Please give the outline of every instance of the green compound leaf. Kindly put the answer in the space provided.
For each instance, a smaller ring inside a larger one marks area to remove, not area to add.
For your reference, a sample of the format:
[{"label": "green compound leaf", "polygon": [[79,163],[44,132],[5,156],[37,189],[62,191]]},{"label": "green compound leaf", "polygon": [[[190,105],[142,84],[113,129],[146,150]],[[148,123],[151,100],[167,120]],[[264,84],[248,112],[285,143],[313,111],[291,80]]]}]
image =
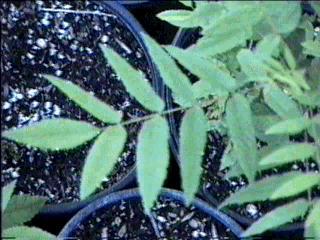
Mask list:
[{"label": "green compound leaf", "polygon": [[305,174],[298,172],[293,172],[281,175],[277,175],[270,177],[265,178],[259,181],[252,183],[233,194],[228,198],[221,204],[220,208],[228,205],[235,204],[241,204],[249,202],[264,201],[269,199],[273,200],[278,199],[294,196],[309,189],[313,186],[320,183],[320,178],[319,174],[313,173]]},{"label": "green compound leaf", "polygon": [[182,100],[178,102],[183,103],[183,106],[187,107],[192,106],[195,102],[195,98],[192,89],[192,85],[189,80],[187,76],[183,74],[172,58],[167,54],[157,42],[150,37],[144,34],[144,38],[153,60],[157,66],[163,79],[165,83],[180,100]]},{"label": "green compound leaf", "polygon": [[109,174],[110,174],[120,155],[124,147],[126,141],[127,135],[126,130],[121,126],[111,126],[101,133],[90,150],[85,162],[85,164],[82,173],[80,191],[80,198],[84,199],[92,194],[100,185],[103,179]]},{"label": "green compound leaf", "polygon": [[16,181],[12,181],[12,182],[8,184],[2,188],[2,199],[1,204],[2,212],[4,211],[11,197],[11,196],[13,193],[16,183]]},{"label": "green compound leaf", "polygon": [[98,119],[106,123],[120,123],[122,116],[122,112],[116,111],[110,106],[100,100],[84,90],[78,86],[69,81],[64,80],[51,75],[43,75],[48,81],[56,87],[74,102],[93,116]]},{"label": "green compound leaf", "polygon": [[301,118],[290,119],[279,122],[272,126],[268,129],[266,130],[266,134],[289,134],[291,135],[299,133],[304,130],[308,128],[312,123],[312,121],[309,121],[311,120],[304,117],[299,117]]},{"label": "green compound leaf", "polygon": [[3,214],[3,218],[2,219],[3,221],[2,226],[4,229],[23,224],[24,223],[32,219],[35,215],[39,213],[42,208],[45,204],[47,198],[25,195],[13,195],[8,204]]},{"label": "green compound leaf", "polygon": [[236,94],[228,101],[226,109],[226,120],[229,133],[235,151],[238,157],[240,165],[249,181],[252,182],[254,181],[257,168],[257,151],[255,134],[251,111],[249,103],[245,97],[239,94]]},{"label": "green compound leaf", "polygon": [[309,40],[304,42],[303,41],[302,45],[304,49],[304,54],[309,55],[316,57],[320,57],[320,41],[318,40],[313,40],[315,41]]},{"label": "green compound leaf", "polygon": [[150,209],[157,198],[167,174],[167,168],[169,164],[169,147],[168,143],[169,135],[169,128],[166,120],[162,116],[157,116],[144,123],[138,137],[137,154],[137,170],[139,186],[139,189],[143,199],[144,208],[146,213],[150,213]]},{"label": "green compound leaf", "polygon": [[281,147],[277,149],[266,156],[259,162],[259,165],[271,165],[272,163],[272,166],[280,165],[298,160],[304,161],[304,160],[309,158],[315,154],[317,150],[317,148],[315,145],[306,143],[292,143]]},{"label": "green compound leaf", "polygon": [[118,76],[119,76],[127,91],[138,100],[140,104],[150,111],[161,112],[164,108],[164,104],[161,98],[157,95],[155,93],[150,84],[145,80],[145,76],[143,73],[136,70],[124,59],[120,55],[110,48],[100,45],[105,57],[115,71]]},{"label": "green compound leaf", "polygon": [[188,204],[192,201],[199,187],[200,177],[202,170],[201,163],[202,165],[202,156],[203,156],[206,144],[207,132],[207,127],[208,123],[204,111],[199,107],[194,107],[186,112],[182,120],[180,131],[180,143],[179,150],[180,148],[181,171],[183,187],[184,192],[186,196],[186,200]]},{"label": "green compound leaf", "polygon": [[236,85],[235,79],[228,73],[221,70],[216,66],[210,60],[203,58],[196,54],[186,50],[171,46],[169,46],[165,49],[185,67],[192,73],[197,76],[203,81],[205,81],[210,85],[212,89],[218,89],[221,91],[232,91],[235,89]]},{"label": "green compound leaf", "polygon": [[243,49],[241,50],[240,50],[237,56],[237,59],[241,66],[241,70],[247,75],[249,79],[247,80],[252,81],[267,81],[270,79],[267,77],[267,73],[262,62],[258,57],[254,55],[254,53],[247,49]]},{"label": "green compound leaf", "polygon": [[291,221],[296,218],[301,217],[306,213],[310,205],[310,203],[303,199],[299,199],[295,201],[279,207],[268,213],[253,223],[246,231],[242,233],[241,237],[248,237],[253,235],[260,234],[268,230],[275,228]]},{"label": "green compound leaf", "polygon": [[265,101],[270,108],[280,116],[284,120],[303,117],[296,103],[287,95],[279,88],[275,86],[269,86],[264,89],[264,97]]},{"label": "green compound leaf", "polygon": [[57,239],[56,236],[53,235],[39,228],[33,227],[20,226],[18,227],[14,227],[7,229],[3,231],[3,237],[8,239],[23,240],[53,240]]},{"label": "green compound leaf", "polygon": [[17,142],[26,145],[38,148],[42,150],[52,150],[56,151],[61,150],[70,149],[85,143],[99,134],[100,131],[101,130],[85,122],[66,119],[52,119],[48,120],[44,120],[40,122],[31,125],[16,129],[10,129],[2,133],[3,137]]}]

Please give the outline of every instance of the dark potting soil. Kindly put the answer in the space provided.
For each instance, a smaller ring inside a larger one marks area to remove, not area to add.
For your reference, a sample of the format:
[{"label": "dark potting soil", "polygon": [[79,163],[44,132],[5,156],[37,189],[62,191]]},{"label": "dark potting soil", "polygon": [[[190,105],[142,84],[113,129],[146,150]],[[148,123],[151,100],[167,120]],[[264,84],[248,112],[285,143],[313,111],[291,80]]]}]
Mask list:
[{"label": "dark potting soil", "polygon": [[93,239],[118,240],[122,239],[139,240],[148,240],[152,239],[167,240],[178,240],[195,239],[199,240],[220,239],[237,239],[231,231],[219,222],[213,219],[205,213],[198,211],[193,207],[188,208],[180,203],[161,196],[151,213],[151,218],[144,214],[141,202],[137,200],[122,201],[108,209],[100,209],[89,216],[86,221],[81,223],[73,233],[68,237],[74,237],[77,239]]},{"label": "dark potting soil", "polygon": [[[111,14],[109,10],[98,3],[79,1],[15,1],[11,2],[3,1],[1,5],[1,73],[2,77],[1,92],[1,131],[14,127],[22,127],[41,120],[61,117],[87,121],[97,126],[103,126],[103,124],[80,108],[43,78],[40,74],[51,74],[69,80],[90,92],[103,101],[124,112],[124,120],[139,117],[147,114],[139,103],[129,96],[124,87],[111,68],[107,65],[98,44],[107,44],[128,60],[133,66],[146,73],[148,79],[151,79],[150,67],[147,61],[144,51],[134,36],[119,18]],[[57,203],[75,201],[79,199],[79,190],[80,176],[85,158],[91,143],[86,144],[75,149],[65,152],[44,152],[1,139],[1,151],[2,173],[1,182],[2,186],[15,179],[17,180],[15,193],[20,195],[24,193],[48,197],[48,203]],[[106,177],[101,187],[107,189],[124,177],[134,165],[136,137],[139,124],[127,126],[128,140],[124,150],[112,174]],[[40,10],[44,8],[53,8],[71,10],[97,11],[106,15],[54,12]]]},{"label": "dark potting soil", "polygon": [[[220,170],[221,160],[227,145],[227,139],[215,131],[208,132],[207,144],[202,165],[203,169],[203,172],[201,180],[201,191],[203,190],[206,198],[214,205],[218,205],[233,193],[246,186],[248,183],[244,177],[240,177],[228,179],[225,177],[227,172],[226,170]],[[289,202],[282,200],[269,202],[268,201],[256,203],[255,204],[251,203],[233,206],[229,206],[228,208],[248,220],[255,220],[276,207]],[[319,172],[319,168],[315,162],[309,161],[307,166],[302,163],[298,163],[288,164],[284,166],[270,170],[261,172],[263,177],[270,176],[277,173],[284,173],[292,170],[295,171],[307,171]],[[192,46],[201,36],[198,30],[195,29],[184,36],[183,40],[178,47],[186,48]],[[176,113],[172,115],[175,125],[176,133],[178,133],[183,115],[182,113]],[[191,73],[181,66],[180,66],[183,71],[189,78],[193,82],[199,79],[193,75]],[[320,197],[320,187],[315,187],[311,193],[311,197]],[[299,197],[307,197],[307,193],[303,193]]]}]

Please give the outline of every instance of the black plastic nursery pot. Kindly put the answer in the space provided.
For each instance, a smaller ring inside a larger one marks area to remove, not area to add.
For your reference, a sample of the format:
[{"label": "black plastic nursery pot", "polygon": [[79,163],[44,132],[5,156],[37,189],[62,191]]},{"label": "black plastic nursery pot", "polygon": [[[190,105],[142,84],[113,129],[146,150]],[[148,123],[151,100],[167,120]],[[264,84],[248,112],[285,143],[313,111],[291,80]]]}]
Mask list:
[{"label": "black plastic nursery pot", "polygon": [[[60,117],[86,121],[97,126],[104,126],[72,102],[44,79],[40,74],[51,74],[71,81],[88,91],[93,92],[96,96],[124,113],[124,120],[144,115],[148,113],[126,92],[124,87],[104,58],[98,44],[106,44],[124,57],[135,67],[144,72],[157,93],[161,89],[162,83],[158,76],[141,35],[143,29],[135,19],[125,8],[115,1],[93,1],[89,2],[79,1],[39,1],[35,2],[18,1],[14,2],[1,2],[1,42],[1,73],[2,77],[1,92],[1,131],[14,127],[21,127],[45,119]],[[2,186],[13,180],[17,180],[15,194],[27,194],[44,196],[48,198],[48,202],[41,215],[53,217],[69,216],[95,199],[108,193],[135,185],[135,143],[139,125],[133,125],[127,128],[128,140],[120,159],[111,175],[107,176],[101,187],[96,194],[83,201],[79,200],[80,173],[87,153],[90,147],[90,143],[67,152],[43,152],[1,138]]]},{"label": "black plastic nursery pot", "polygon": [[140,195],[137,189],[132,189],[110,194],[96,200],[78,212],[66,225],[59,234],[58,238],[65,239],[77,238],[78,239],[137,239],[141,240],[158,239],[169,239],[173,240],[184,239],[238,239],[243,229],[232,219],[221,212],[211,207],[206,203],[201,200],[196,199],[191,207],[185,207],[183,193],[173,190],[163,189],[157,202],[151,211],[150,217],[144,214]]},{"label": "black plastic nursery pot", "polygon": [[[209,159],[204,160],[203,167],[205,172],[203,175],[211,176],[211,180],[214,179],[210,186],[207,181],[203,181],[201,188],[199,190],[199,196],[200,196],[207,201],[214,207],[218,206],[223,198],[218,197],[216,193],[219,195],[227,194],[230,189],[237,189],[245,185],[245,181],[242,181],[235,186],[230,187],[230,183],[223,179],[224,174],[219,170],[220,160],[222,157],[226,146],[223,142],[223,137],[222,137],[215,133],[210,133],[208,137],[208,146],[204,155]],[[265,213],[259,211],[259,207],[252,204],[248,204],[244,209],[225,208],[221,210],[233,219],[237,221],[241,226],[246,227],[250,225],[260,216]],[[272,237],[276,236],[285,239],[295,237],[302,238],[304,229],[303,223],[299,222],[296,222],[273,230],[264,234],[267,238],[268,236]],[[189,47],[197,41],[200,37],[199,29],[180,29],[176,35],[172,45],[182,48],[186,48]],[[169,122],[171,133],[171,149],[178,163],[180,164],[178,151],[179,147],[179,127],[182,116],[182,114],[171,114],[169,117]],[[173,101],[170,90],[165,89],[165,96],[168,108],[170,109],[175,107],[175,103]],[[305,13],[312,14],[310,11],[309,4],[303,7]],[[286,203],[280,201],[277,204]],[[267,209],[272,206],[266,206]],[[211,188],[213,191],[208,190]],[[213,162],[211,164],[207,162]]]}]

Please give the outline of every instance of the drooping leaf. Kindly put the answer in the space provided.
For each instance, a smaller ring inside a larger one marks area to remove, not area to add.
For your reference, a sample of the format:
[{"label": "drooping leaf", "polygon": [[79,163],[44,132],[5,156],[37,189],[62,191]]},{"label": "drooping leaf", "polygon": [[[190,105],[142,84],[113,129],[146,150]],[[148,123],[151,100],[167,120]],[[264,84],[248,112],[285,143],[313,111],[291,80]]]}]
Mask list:
[{"label": "drooping leaf", "polygon": [[259,8],[264,12],[265,16],[263,23],[269,26],[268,30],[273,32],[280,33],[289,33],[293,31],[298,25],[300,20],[301,14],[301,7],[299,2],[279,1],[264,1],[260,3],[261,7]]},{"label": "drooping leaf", "polygon": [[53,240],[57,239],[56,236],[52,235],[52,234],[45,231],[39,228],[33,227],[21,226],[17,226],[19,227],[14,227],[7,229],[6,228],[3,232],[3,237],[8,239],[23,240]]},{"label": "drooping leaf", "polygon": [[69,81],[67,81],[51,75],[43,75],[48,81],[56,87],[74,102],[93,116],[102,121],[108,123],[116,123],[120,122],[122,117],[122,113],[113,109],[113,108],[92,95],[84,90],[78,86]]},{"label": "drooping leaf", "polygon": [[125,129],[121,126],[111,126],[101,133],[90,150],[88,155],[85,161],[85,164],[82,173],[80,191],[80,198],[84,199],[92,194],[101,183],[104,178],[109,174],[110,174],[122,151],[127,138],[127,134]]},{"label": "drooping leaf", "polygon": [[184,106],[189,107],[187,106],[192,106],[195,101],[195,98],[192,91],[192,86],[188,78],[182,72],[171,57],[164,51],[164,49],[150,37],[146,35],[143,35],[153,60],[157,66],[163,79],[165,83],[179,99],[182,99],[184,103]]},{"label": "drooping leaf", "polygon": [[246,98],[240,94],[236,94],[228,101],[226,109],[226,120],[228,129],[234,148],[239,160],[239,163],[246,176],[250,182],[253,182],[254,180],[257,167],[257,150],[256,143],[255,134],[250,106]]},{"label": "drooping leaf", "polygon": [[2,212],[4,211],[11,197],[11,196],[13,193],[16,183],[16,181],[13,181],[11,182],[2,188],[2,197],[1,206]]},{"label": "drooping leaf", "polygon": [[196,54],[173,46],[165,47],[171,55],[175,58],[185,67],[192,73],[197,76],[203,81],[205,81],[211,85],[211,88],[216,89],[216,88],[222,91],[231,91],[235,89],[236,85],[235,79],[228,73],[221,70],[216,66],[210,60],[203,58]]},{"label": "drooping leaf", "polygon": [[246,231],[242,233],[241,237],[247,237],[259,234],[271,229],[278,227],[295,219],[304,215],[307,211],[310,205],[310,203],[303,199],[299,199],[295,201],[282,206],[275,209],[265,215],[253,223]]},{"label": "drooping leaf", "polygon": [[157,116],[149,120],[144,123],[138,137],[137,154],[137,170],[139,186],[139,189],[143,199],[144,207],[145,210],[148,214],[161,189],[163,183],[165,179],[169,162],[169,147],[168,143],[169,135],[169,128],[167,123],[165,119],[161,116]]},{"label": "drooping leaf", "polygon": [[260,61],[259,57],[254,55],[254,53],[247,49],[243,49],[241,50],[240,50],[237,56],[237,60],[238,60],[241,66],[241,70],[248,76],[250,82],[251,81],[268,81],[269,79],[266,71],[261,60]]},{"label": "drooping leaf", "polygon": [[320,181],[320,176],[315,173],[311,173],[305,174],[298,172],[290,172],[290,173],[268,177],[256,182],[252,183],[236,192],[229,197],[222,203],[220,207],[222,207],[233,204],[240,204],[250,202],[260,201],[264,201],[270,199],[277,199],[284,198],[296,195],[309,189]]},{"label": "drooping leaf", "polygon": [[4,229],[23,224],[24,223],[32,219],[35,215],[39,213],[42,208],[45,204],[47,198],[25,195],[13,195],[8,204],[3,214],[2,222],[2,226]]},{"label": "drooping leaf", "polygon": [[16,129],[10,129],[2,133],[3,137],[17,142],[23,144],[30,146],[36,147],[43,150],[59,150],[70,149],[80,145],[93,138],[99,134],[100,130],[92,125],[85,122],[66,119],[52,119],[48,120],[44,120],[40,122],[31,125]]},{"label": "drooping leaf", "polygon": [[304,52],[306,55],[310,55],[316,57],[320,57],[320,41],[315,40],[313,41],[310,40],[303,42],[302,45],[304,48]]},{"label": "drooping leaf", "polygon": [[269,86],[264,89],[264,99],[268,106],[278,114],[283,120],[297,118],[303,117],[297,105],[289,96],[285,94],[282,90],[275,86]]},{"label": "drooping leaf", "polygon": [[207,126],[207,119],[203,110],[199,107],[194,107],[186,112],[182,120],[180,131],[180,144],[179,149],[180,151],[181,169],[183,188],[186,198],[187,203],[190,203],[193,199],[198,189],[202,169],[201,165],[204,152],[206,144]]},{"label": "drooping leaf", "polygon": [[137,70],[136,70],[124,59],[116,52],[110,48],[100,45],[105,57],[115,71],[118,76],[119,76],[127,91],[137,99],[140,104],[146,108],[151,111],[160,112],[164,109],[164,104],[161,98],[157,95],[155,93],[150,84],[145,79],[145,75]]},{"label": "drooping leaf", "polygon": [[314,155],[317,150],[317,148],[315,145],[307,143],[293,143],[286,145],[272,152],[263,158],[259,163],[261,165],[280,165],[298,160],[304,161],[304,160],[309,158]]},{"label": "drooping leaf", "polygon": [[279,122],[272,126],[268,129],[266,130],[266,134],[296,134],[306,129],[310,126],[312,122],[308,119],[304,117],[299,117],[301,118],[290,119]]}]

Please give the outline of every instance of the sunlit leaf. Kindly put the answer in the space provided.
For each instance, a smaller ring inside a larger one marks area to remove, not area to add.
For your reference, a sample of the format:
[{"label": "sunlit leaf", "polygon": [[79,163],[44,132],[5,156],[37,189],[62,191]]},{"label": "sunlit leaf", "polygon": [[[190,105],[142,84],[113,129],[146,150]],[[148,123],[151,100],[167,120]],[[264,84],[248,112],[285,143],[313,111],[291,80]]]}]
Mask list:
[{"label": "sunlit leaf", "polygon": [[150,210],[160,191],[164,181],[167,173],[167,169],[169,162],[169,147],[168,143],[169,137],[169,129],[168,125],[166,121],[163,117],[157,116],[150,120],[146,121],[143,125],[138,137],[137,154],[137,170],[139,186],[139,189],[143,199],[144,207],[145,210],[148,214]]},{"label": "sunlit leaf", "polygon": [[277,123],[266,130],[266,134],[296,134],[306,129],[310,126],[312,122],[308,119],[304,117],[299,117],[301,118],[297,118],[285,120]]},{"label": "sunlit leaf", "polygon": [[122,113],[113,109],[113,108],[92,95],[84,90],[78,86],[69,81],[67,81],[51,75],[43,75],[48,81],[56,87],[75,103],[98,119],[104,122],[109,123],[116,123],[120,122],[122,117]]},{"label": "sunlit leaf", "polygon": [[284,58],[286,61],[286,62],[290,69],[292,69],[292,70],[296,68],[296,64],[297,64],[295,59],[291,50],[287,45],[288,44],[283,44],[283,52]]},{"label": "sunlit leaf", "polygon": [[193,8],[191,7],[193,7],[192,0],[179,0],[180,3],[187,7]]},{"label": "sunlit leaf", "polygon": [[19,227],[14,227],[7,229],[6,228],[3,232],[3,237],[7,239],[24,240],[53,240],[57,239],[56,236],[52,235],[52,234],[45,231],[39,228],[33,227],[21,226],[17,226]]},{"label": "sunlit leaf", "polygon": [[269,86],[264,89],[264,99],[268,106],[278,114],[283,120],[297,118],[303,117],[296,103],[287,95],[279,88],[275,86]]},{"label": "sunlit leaf", "polygon": [[222,91],[231,91],[235,89],[236,83],[234,78],[230,74],[225,72],[221,70],[216,66],[210,60],[203,58],[198,55],[186,50],[171,46],[169,46],[166,48],[170,54],[175,58],[185,67],[192,73],[197,76],[203,81],[205,81],[209,83],[213,89],[218,89]]},{"label": "sunlit leaf", "polygon": [[13,181],[11,182],[2,188],[2,197],[1,204],[2,212],[4,211],[11,197],[11,196],[13,193],[16,183],[16,181]]},{"label": "sunlit leaf", "polygon": [[298,160],[302,160],[302,161],[309,158],[314,155],[317,150],[317,148],[315,145],[307,143],[292,143],[287,145],[286,145],[272,152],[268,155],[263,158],[259,163],[261,165],[269,165],[271,164],[275,165],[279,165],[291,162]]},{"label": "sunlit leaf", "polygon": [[110,174],[120,155],[123,149],[127,136],[126,130],[121,126],[111,126],[101,133],[90,150],[86,159],[84,167],[82,173],[80,191],[80,198],[83,199],[89,196],[100,186],[103,179],[109,174]]},{"label": "sunlit leaf", "polygon": [[48,120],[44,120],[38,123],[27,126],[20,128],[14,129],[10,129],[2,133],[3,137],[17,142],[23,144],[39,148],[43,150],[60,150],[73,148],[82,144],[98,135],[100,131],[99,129],[90,124],[85,122],[66,119],[52,119]]},{"label": "sunlit leaf", "polygon": [[179,149],[180,151],[181,171],[183,187],[184,192],[186,196],[187,203],[191,202],[198,189],[199,184],[200,180],[200,176],[202,171],[201,165],[204,152],[206,144],[207,126],[207,119],[203,110],[199,107],[194,107],[186,112],[182,120],[180,131],[180,145]]},{"label": "sunlit leaf", "polygon": [[164,104],[161,98],[157,95],[156,95],[149,82],[144,79],[146,79],[144,74],[135,69],[124,59],[116,52],[110,48],[100,45],[105,57],[116,73],[119,76],[127,91],[137,99],[139,103],[147,109],[151,111],[160,112],[164,109]]},{"label": "sunlit leaf", "polygon": [[168,10],[161,12],[158,14],[157,15],[158,18],[171,24],[178,27],[186,28],[190,28],[199,26],[199,22],[197,22],[195,18],[192,15],[193,12],[188,10]]},{"label": "sunlit leaf", "polygon": [[24,223],[30,220],[37,214],[38,214],[44,205],[46,201],[46,198],[26,195],[13,195],[4,211],[2,221],[3,219],[2,226],[4,229],[23,224]]},{"label": "sunlit leaf", "polygon": [[299,199],[295,201],[282,206],[275,209],[263,216],[255,222],[241,234],[241,237],[248,237],[254,235],[260,234],[266,231],[280,226],[286,223],[290,222],[294,219],[301,217],[306,213],[310,205],[310,203],[303,199]]},{"label": "sunlit leaf", "polygon": [[233,144],[234,150],[238,157],[240,165],[249,181],[251,182],[254,180],[257,167],[257,150],[256,143],[255,134],[250,106],[246,98],[239,94],[236,94],[228,101],[226,109],[226,120],[230,137]]},{"label": "sunlit leaf", "polygon": [[316,184],[318,184],[320,180],[319,174],[314,173],[310,173],[306,174],[298,172],[293,172],[281,175],[277,175],[270,177],[265,178],[259,181],[252,183],[236,192],[229,197],[222,203],[220,207],[222,207],[233,204],[240,204],[250,202],[260,201],[264,201],[270,199],[277,199],[284,198],[296,195],[309,189]]},{"label": "sunlit leaf", "polygon": [[277,50],[280,43],[280,36],[278,35],[272,34],[268,34],[257,44],[256,52],[263,58],[268,58],[273,56],[276,55]]},{"label": "sunlit leaf", "polygon": [[164,51],[164,49],[150,37],[144,34],[144,38],[153,60],[157,66],[163,79],[165,83],[172,91],[178,98],[183,100],[184,106],[192,106],[195,101],[195,98],[192,91],[192,86],[187,76],[186,77],[175,63],[173,59]]}]

